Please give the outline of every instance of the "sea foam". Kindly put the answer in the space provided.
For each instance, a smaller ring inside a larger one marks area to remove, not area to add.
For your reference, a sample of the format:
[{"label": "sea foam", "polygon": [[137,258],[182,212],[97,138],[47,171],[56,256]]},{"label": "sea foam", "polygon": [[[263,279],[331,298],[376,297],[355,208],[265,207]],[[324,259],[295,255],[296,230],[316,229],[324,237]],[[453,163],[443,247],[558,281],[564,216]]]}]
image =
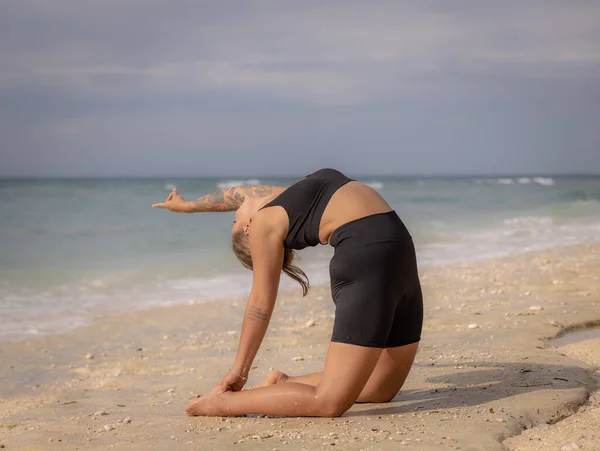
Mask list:
[{"label": "sea foam", "polygon": [[543,186],[553,186],[555,183],[554,179],[550,178],[542,177],[535,177],[534,179],[533,177],[533,182]]},{"label": "sea foam", "polygon": [[368,186],[376,190],[380,190],[384,188],[384,184],[381,182],[375,181],[370,182],[364,183]]},{"label": "sea foam", "polygon": [[216,185],[218,189],[227,189],[239,186],[256,185],[260,185],[260,180],[256,179],[248,179],[246,180],[227,180],[219,182]]}]

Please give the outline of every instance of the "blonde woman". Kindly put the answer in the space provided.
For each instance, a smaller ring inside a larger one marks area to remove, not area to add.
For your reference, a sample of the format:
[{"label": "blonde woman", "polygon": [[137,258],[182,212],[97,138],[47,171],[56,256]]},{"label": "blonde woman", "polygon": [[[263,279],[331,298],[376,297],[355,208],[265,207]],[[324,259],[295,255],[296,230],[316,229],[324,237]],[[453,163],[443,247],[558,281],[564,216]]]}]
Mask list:
[{"label": "blonde woman", "polygon": [[[241,263],[253,271],[253,283],[245,311],[237,354],[231,369],[211,391],[189,403],[186,410],[189,415],[224,416],[259,414],[286,416],[340,416],[356,402],[388,402],[398,393],[410,370],[416,353],[422,328],[423,306],[414,247],[411,236],[398,216],[377,191],[333,169],[321,169],[289,186],[243,186],[215,192],[188,203],[174,189],[165,201],[152,206],[176,212],[236,212],[232,230],[232,249]],[[253,361],[265,335],[276,300],[281,272],[285,273],[300,284],[305,296],[310,286],[305,273],[293,263],[294,251],[321,244],[334,246],[334,255],[330,263],[331,292],[335,307],[333,333],[322,372],[298,376],[290,376],[274,370],[259,387],[243,390]]]}]

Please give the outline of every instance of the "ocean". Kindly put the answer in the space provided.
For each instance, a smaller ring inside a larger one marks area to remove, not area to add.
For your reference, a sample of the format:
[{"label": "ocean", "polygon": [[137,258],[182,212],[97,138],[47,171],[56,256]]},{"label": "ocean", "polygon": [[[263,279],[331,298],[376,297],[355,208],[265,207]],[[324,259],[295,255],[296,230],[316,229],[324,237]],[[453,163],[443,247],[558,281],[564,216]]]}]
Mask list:
[{"label": "ocean", "polygon": [[[14,341],[38,335],[58,333],[89,324],[100,315],[153,307],[202,302],[227,297],[245,297],[250,289],[251,273],[240,266],[230,249],[229,238],[234,213],[178,214],[150,207],[154,203],[163,201],[175,185],[184,198],[191,200],[213,191],[241,184],[289,185],[296,179],[254,178],[248,179],[204,178],[116,178],[112,179],[16,179],[0,181],[0,341]],[[600,176],[560,177],[543,176],[422,178],[360,176],[348,174],[378,190],[406,223],[415,242],[421,267],[495,257],[577,243],[600,241]],[[328,260],[333,254],[329,245],[300,251],[300,264],[313,284],[328,283]],[[282,289],[298,289],[295,284],[283,276]]]}]

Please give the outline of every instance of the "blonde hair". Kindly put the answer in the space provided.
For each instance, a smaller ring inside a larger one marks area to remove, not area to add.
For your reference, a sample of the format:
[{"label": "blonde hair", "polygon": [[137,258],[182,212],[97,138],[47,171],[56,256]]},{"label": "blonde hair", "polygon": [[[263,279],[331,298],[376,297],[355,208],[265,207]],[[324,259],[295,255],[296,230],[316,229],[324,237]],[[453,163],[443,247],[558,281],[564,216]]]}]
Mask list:
[{"label": "blonde hair", "polygon": [[[303,296],[306,296],[310,287],[310,284],[307,276],[302,269],[292,264],[296,254],[292,249],[285,249],[284,259],[282,267],[283,272],[295,281],[301,285],[303,292]],[[239,232],[232,235],[232,249],[234,253],[243,266],[251,270],[253,269],[253,265],[248,236],[242,232]]]}]

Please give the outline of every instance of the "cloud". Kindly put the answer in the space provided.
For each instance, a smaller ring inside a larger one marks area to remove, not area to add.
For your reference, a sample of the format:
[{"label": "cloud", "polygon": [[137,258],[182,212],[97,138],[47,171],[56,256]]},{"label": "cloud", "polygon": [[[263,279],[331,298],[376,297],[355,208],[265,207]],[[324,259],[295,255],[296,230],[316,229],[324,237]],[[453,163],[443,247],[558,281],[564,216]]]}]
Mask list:
[{"label": "cloud", "polygon": [[[304,141],[302,132],[312,126],[315,138],[347,148],[373,134],[362,128],[365,118],[373,118],[370,126],[391,143],[405,140],[416,143],[423,139],[411,132],[427,124],[437,124],[441,139],[427,138],[428,148],[443,147],[451,140],[467,139],[468,125],[487,120],[478,127],[495,135],[499,129],[493,108],[504,118],[521,117],[537,131],[536,121],[577,129],[586,136],[585,143],[597,142],[595,133],[575,124],[576,119],[586,124],[598,98],[591,92],[600,79],[600,3],[588,1],[487,2],[426,0],[402,2],[387,0],[368,2],[351,0],[313,1],[202,1],[114,0],[83,2],[76,0],[8,0],[0,5],[0,120],[14,125],[7,128],[7,141],[19,148],[28,148],[48,137],[51,149],[79,146],[96,149],[103,142],[129,153],[132,145],[151,148],[172,132],[181,145],[221,148],[231,152],[257,141],[263,148]],[[233,130],[243,138],[224,137]],[[571,119],[565,118],[558,111],[569,111]],[[198,128],[198,120],[210,128]],[[115,136],[103,137],[112,130]]]},{"label": "cloud", "polygon": [[120,87],[115,81],[124,80],[151,89],[248,89],[322,105],[355,103],[367,100],[370,93],[397,89],[395,82],[412,83],[418,75],[449,71],[528,71],[530,76],[574,76],[564,67],[597,73],[600,66],[600,6],[584,2],[514,2],[482,5],[476,2],[453,2],[451,7],[439,2],[302,2],[170,2],[126,0],[119,2],[81,2],[70,0],[57,0],[51,5],[41,1],[10,3],[4,21],[2,55],[8,69],[0,71],[0,84],[6,89],[24,83],[47,83],[84,91],[97,88],[100,95]]}]

